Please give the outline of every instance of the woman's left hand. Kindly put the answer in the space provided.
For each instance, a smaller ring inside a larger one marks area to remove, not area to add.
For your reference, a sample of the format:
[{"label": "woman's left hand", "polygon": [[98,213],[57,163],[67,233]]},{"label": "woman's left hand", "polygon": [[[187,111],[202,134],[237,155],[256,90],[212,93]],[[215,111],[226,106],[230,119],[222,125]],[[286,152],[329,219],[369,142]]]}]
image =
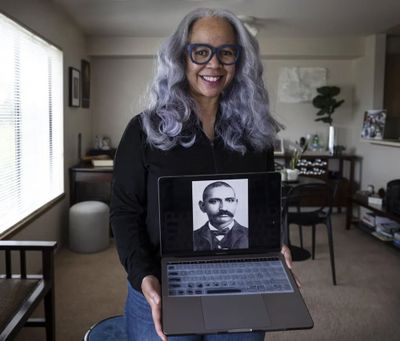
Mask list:
[{"label": "woman's left hand", "polygon": [[292,270],[292,257],[291,252],[288,246],[287,245],[283,245],[281,251],[285,259],[285,260],[287,266],[290,270],[299,288],[301,287],[301,284],[299,280]]}]

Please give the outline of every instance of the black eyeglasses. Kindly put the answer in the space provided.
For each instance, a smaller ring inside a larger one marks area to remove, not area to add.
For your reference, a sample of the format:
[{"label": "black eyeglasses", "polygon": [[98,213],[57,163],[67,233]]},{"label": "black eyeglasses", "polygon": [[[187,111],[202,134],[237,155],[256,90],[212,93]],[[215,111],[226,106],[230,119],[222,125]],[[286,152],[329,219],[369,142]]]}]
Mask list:
[{"label": "black eyeglasses", "polygon": [[230,65],[235,64],[238,62],[240,54],[242,47],[236,44],[227,44],[216,47],[206,44],[188,44],[187,48],[190,58],[193,63],[201,65],[206,64],[216,55],[219,62],[224,65]]}]

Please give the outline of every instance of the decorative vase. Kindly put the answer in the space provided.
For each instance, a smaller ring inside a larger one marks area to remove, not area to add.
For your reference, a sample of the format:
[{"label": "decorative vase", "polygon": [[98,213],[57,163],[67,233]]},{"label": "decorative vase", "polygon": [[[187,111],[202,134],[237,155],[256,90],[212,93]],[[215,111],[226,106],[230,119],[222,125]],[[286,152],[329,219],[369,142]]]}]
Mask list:
[{"label": "decorative vase", "polygon": [[336,134],[335,127],[331,125],[329,127],[328,140],[327,149],[332,156],[334,153],[334,147],[336,143]]}]

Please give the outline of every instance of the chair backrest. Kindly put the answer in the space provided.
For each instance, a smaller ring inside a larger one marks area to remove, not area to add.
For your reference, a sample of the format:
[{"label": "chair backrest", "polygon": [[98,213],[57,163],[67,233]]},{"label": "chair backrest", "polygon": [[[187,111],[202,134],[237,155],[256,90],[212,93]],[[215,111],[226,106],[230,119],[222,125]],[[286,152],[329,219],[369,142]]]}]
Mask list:
[{"label": "chair backrest", "polygon": [[284,209],[287,213],[290,207],[295,207],[298,213],[305,212],[312,212],[317,213],[322,211],[326,214],[331,214],[333,204],[337,189],[337,185],[336,184],[332,187],[326,183],[312,183],[308,184],[302,184],[291,188],[286,195],[286,199]]}]

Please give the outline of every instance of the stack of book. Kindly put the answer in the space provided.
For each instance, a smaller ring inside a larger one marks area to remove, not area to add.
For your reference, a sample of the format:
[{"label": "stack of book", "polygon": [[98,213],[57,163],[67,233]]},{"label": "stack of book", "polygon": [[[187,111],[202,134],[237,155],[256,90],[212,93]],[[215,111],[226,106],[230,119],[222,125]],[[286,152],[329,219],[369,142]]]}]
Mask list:
[{"label": "stack of book", "polygon": [[364,228],[365,228],[371,231],[375,231],[376,224],[375,221],[375,213],[369,211],[364,213],[361,219]]},{"label": "stack of book", "polygon": [[378,215],[374,213],[370,212],[366,212],[362,217],[362,222],[364,225],[364,227],[370,230],[374,236],[381,240],[386,241],[396,241],[395,235],[397,236],[398,244],[400,244],[400,223],[386,217]]}]

